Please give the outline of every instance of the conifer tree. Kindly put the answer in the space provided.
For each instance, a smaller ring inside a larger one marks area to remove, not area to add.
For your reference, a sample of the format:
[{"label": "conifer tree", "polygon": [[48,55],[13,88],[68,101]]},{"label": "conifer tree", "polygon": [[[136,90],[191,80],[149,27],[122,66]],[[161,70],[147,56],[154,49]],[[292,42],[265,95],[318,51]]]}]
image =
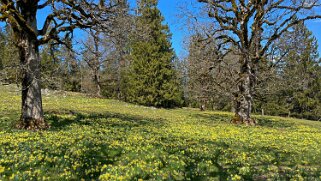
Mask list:
[{"label": "conifer tree", "polygon": [[157,7],[158,0],[143,0],[139,2],[138,15],[136,21],[136,34],[131,43],[131,64],[129,70],[128,78],[127,97],[128,101],[148,106],[163,107],[175,107],[182,104],[182,95],[173,65],[173,60],[175,56],[170,41],[171,35],[170,35],[168,26],[162,24],[164,19]]},{"label": "conifer tree", "polygon": [[284,38],[287,44],[286,48],[289,48],[288,53],[285,57],[287,63],[284,64],[283,73],[282,77],[283,85],[288,85],[286,90],[287,94],[289,100],[288,101],[291,105],[289,108],[290,116],[303,117],[309,119],[321,119],[320,113],[321,109],[321,105],[320,82],[321,78],[320,69],[320,63],[318,51],[318,46],[316,38],[312,34],[312,32],[308,30],[304,23],[301,23],[294,27],[292,32],[288,33]]},{"label": "conifer tree", "polygon": [[275,62],[273,66],[272,72],[276,72],[270,76],[268,81],[264,82],[263,88],[265,96],[263,96],[263,100],[258,100],[258,105],[264,109],[267,114],[272,115],[292,116],[302,118],[317,120],[321,119],[320,113],[321,109],[321,95],[320,90],[321,86],[321,66],[318,51],[318,44],[316,39],[313,35],[311,31],[308,30],[304,23],[299,23],[288,32],[283,35],[274,47],[277,51],[273,58]]}]

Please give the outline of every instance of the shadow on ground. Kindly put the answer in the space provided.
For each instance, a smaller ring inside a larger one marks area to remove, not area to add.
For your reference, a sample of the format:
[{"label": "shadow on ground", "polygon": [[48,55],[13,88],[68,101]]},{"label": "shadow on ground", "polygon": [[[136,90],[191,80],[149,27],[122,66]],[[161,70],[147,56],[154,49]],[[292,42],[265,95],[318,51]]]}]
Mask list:
[{"label": "shadow on ground", "polygon": [[[199,113],[201,114],[196,114],[192,116],[197,119],[203,123],[211,124],[220,123],[230,123],[231,117],[226,115],[209,114],[203,113]],[[267,127],[274,128],[288,128],[294,126],[294,123],[289,122],[285,121],[274,121],[267,118],[254,117],[257,121],[257,126]]]},{"label": "shadow on ground", "polygon": [[20,112],[16,111],[6,112],[1,112],[0,110],[0,131],[9,131],[14,128],[16,122],[19,120]]},{"label": "shadow on ground", "polygon": [[63,110],[65,111],[54,112],[56,111],[46,112],[46,120],[50,123],[51,127],[50,130],[54,131],[55,130],[59,130],[68,129],[69,126],[75,124],[81,126],[95,126],[99,125],[101,127],[118,127],[129,128],[133,127],[150,125],[159,127],[164,126],[166,120],[160,119],[154,119],[148,118],[141,116],[137,116],[126,114],[114,113],[110,112],[98,113],[84,113],[71,110]]}]

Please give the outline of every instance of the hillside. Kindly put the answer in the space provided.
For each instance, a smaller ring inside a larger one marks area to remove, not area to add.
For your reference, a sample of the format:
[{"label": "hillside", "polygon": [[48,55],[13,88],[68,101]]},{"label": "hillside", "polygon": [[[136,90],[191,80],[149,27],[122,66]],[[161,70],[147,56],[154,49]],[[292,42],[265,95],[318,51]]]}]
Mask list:
[{"label": "hillside", "polygon": [[90,98],[74,93],[49,92],[42,97],[47,120],[52,127],[47,131],[35,132],[17,130],[12,128],[20,113],[20,93],[15,86],[0,86],[0,180],[99,180],[246,180],[290,180],[321,180],[321,123],[304,120],[255,116],[260,125],[253,127],[229,124],[231,113],[206,111],[202,112],[189,108],[169,110],[138,106],[114,100]]}]

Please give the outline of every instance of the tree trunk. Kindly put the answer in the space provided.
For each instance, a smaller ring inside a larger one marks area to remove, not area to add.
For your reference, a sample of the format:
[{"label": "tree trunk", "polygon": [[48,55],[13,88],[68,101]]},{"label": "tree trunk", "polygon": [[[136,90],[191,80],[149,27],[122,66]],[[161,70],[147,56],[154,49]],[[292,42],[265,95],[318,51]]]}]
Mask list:
[{"label": "tree trunk", "polygon": [[253,76],[254,72],[252,70],[251,65],[249,61],[249,58],[245,57],[243,57],[243,59],[240,71],[240,76],[239,81],[237,85],[237,90],[234,94],[234,107],[235,115],[231,122],[234,123],[238,124],[255,125],[256,121],[255,120],[251,118],[252,105],[253,101],[253,96],[254,80]]},{"label": "tree trunk", "polygon": [[94,73],[94,81],[96,85],[96,90],[97,88],[96,92],[96,96],[101,97],[101,90],[100,79],[98,71],[100,70],[95,70]]},{"label": "tree trunk", "polygon": [[[36,34],[26,33],[28,32],[23,30],[21,31],[14,31],[16,38],[17,36],[22,76],[22,94],[21,115],[19,123],[17,125],[18,128],[22,129],[35,130],[39,130],[46,129],[50,126],[45,122],[43,113],[40,80],[40,64],[39,53]],[[35,13],[29,13],[30,16],[27,19],[28,26],[33,28],[34,32],[38,31],[37,30],[36,19]],[[23,13],[29,14],[27,11]]]},{"label": "tree trunk", "polygon": [[96,85],[96,95],[97,97],[101,97],[101,91],[100,78],[99,74],[100,68],[100,63],[99,58],[100,60],[101,56],[99,48],[100,47],[99,32],[97,31],[93,34],[92,35],[94,39],[94,65],[93,63],[94,82]]}]

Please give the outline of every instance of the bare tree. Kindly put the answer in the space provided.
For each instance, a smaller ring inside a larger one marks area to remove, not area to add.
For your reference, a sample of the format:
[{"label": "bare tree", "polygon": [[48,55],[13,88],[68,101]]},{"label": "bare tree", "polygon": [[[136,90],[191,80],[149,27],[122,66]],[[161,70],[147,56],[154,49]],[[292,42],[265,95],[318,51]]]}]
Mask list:
[{"label": "bare tree", "polygon": [[[269,52],[271,46],[279,37],[293,26],[299,23],[307,20],[321,18],[321,13],[315,14],[315,10],[320,11],[320,4],[319,0],[259,0],[255,1],[235,0],[228,1],[222,0],[197,0],[207,4],[209,16],[213,18],[218,28],[213,32],[213,36],[218,40],[222,41],[222,48],[236,47],[236,53],[240,57],[238,61],[240,65],[238,74],[238,78],[235,89],[233,92],[234,98],[235,116],[232,121],[236,123],[255,124],[255,120],[251,118],[254,89],[257,81],[258,67],[261,61]],[[299,18],[294,20],[295,16]]]},{"label": "bare tree", "polygon": [[195,12],[195,8],[200,8],[196,1],[195,4],[191,4],[190,6],[182,5],[181,10],[180,19],[184,19],[184,27],[188,27],[187,34],[190,34],[188,40],[184,41],[188,55],[186,59],[188,63],[186,67],[188,71],[188,83],[187,96],[190,106],[198,106],[203,105],[203,107],[222,110],[231,110],[231,103],[232,97],[231,90],[237,79],[237,67],[239,67],[238,56],[233,54],[230,50],[224,50],[221,46],[223,40],[215,39],[213,33],[216,25],[212,23],[212,19],[209,17],[205,6],[201,7],[202,8]]},{"label": "bare tree", "polygon": [[[101,0],[97,3],[93,1],[79,0],[68,0],[64,1],[56,0],[47,0],[42,3],[38,0],[0,0],[0,20],[9,23],[12,28],[19,51],[23,77],[22,80],[22,102],[21,119],[17,127],[27,129],[44,129],[48,128],[48,124],[45,122],[43,113],[40,80],[40,70],[39,47],[41,45],[53,41],[57,43],[63,43],[63,38],[71,36],[74,29],[79,28],[88,28],[99,24],[103,28],[108,28],[108,21],[111,17],[113,7],[116,6],[117,2],[105,2]],[[40,10],[46,8],[51,8],[51,11],[46,18],[45,22],[41,29],[38,29],[37,14]]]},{"label": "bare tree", "polygon": [[86,42],[83,43],[85,49],[82,54],[83,54],[83,60],[86,62],[92,73],[92,80],[96,87],[96,96],[101,97],[101,83],[100,76],[101,70],[103,66],[108,59],[108,52],[110,52],[111,45],[107,46],[111,43],[105,42],[104,42],[102,34],[98,31],[96,31],[90,30],[88,34],[88,38]]},{"label": "bare tree", "polygon": [[131,35],[133,23],[133,18],[130,14],[129,4],[128,4],[127,0],[120,0],[122,1],[117,1],[118,3],[113,12],[117,18],[110,21],[110,25],[108,29],[92,30],[88,31],[88,39],[83,43],[84,47],[82,54],[83,59],[88,66],[91,72],[92,76],[91,81],[85,81],[87,89],[94,90],[97,96],[101,96],[101,93],[103,90],[104,96],[109,96],[120,99],[121,97],[121,88],[120,88],[123,77],[123,69],[126,64],[126,57],[129,53],[128,52],[129,36]]}]

